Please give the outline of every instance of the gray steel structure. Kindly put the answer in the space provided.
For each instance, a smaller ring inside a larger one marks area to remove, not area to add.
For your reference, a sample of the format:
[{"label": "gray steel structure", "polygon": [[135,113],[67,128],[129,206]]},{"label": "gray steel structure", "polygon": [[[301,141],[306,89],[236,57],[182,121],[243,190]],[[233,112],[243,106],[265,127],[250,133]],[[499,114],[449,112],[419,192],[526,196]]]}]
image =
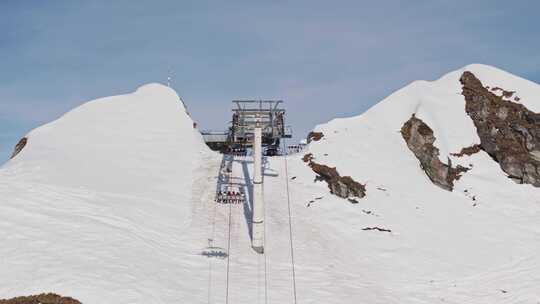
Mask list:
[{"label": "gray steel structure", "polygon": [[281,138],[291,138],[290,128],[286,127],[284,119],[285,110],[278,107],[284,102],[281,100],[232,100],[236,107],[232,109],[233,113],[233,118],[230,130],[231,139],[234,144],[246,146],[252,146],[254,129],[257,124],[260,124],[262,131],[262,142],[263,146],[278,148]]},{"label": "gray steel structure", "polygon": [[265,154],[270,155],[277,153],[279,151],[280,141],[283,138],[292,138],[292,133],[291,128],[285,125],[285,109],[278,107],[284,102],[281,100],[232,100],[234,106],[232,110],[233,114],[231,125],[228,131],[224,132],[219,132],[205,131],[201,132],[206,143],[211,148],[225,153],[234,149],[243,149],[252,147],[255,127],[258,123],[262,129],[262,146],[266,148]]}]

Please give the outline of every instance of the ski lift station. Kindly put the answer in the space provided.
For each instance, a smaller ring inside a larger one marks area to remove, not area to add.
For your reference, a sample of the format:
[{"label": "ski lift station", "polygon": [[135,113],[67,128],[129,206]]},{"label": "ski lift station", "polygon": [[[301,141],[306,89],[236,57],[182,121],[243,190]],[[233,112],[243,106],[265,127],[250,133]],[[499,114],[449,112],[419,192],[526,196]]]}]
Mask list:
[{"label": "ski lift station", "polygon": [[[240,202],[247,205],[251,212],[251,238],[252,248],[258,253],[264,253],[264,219],[263,174],[263,156],[269,156],[280,155],[282,151],[286,153],[285,149],[279,149],[283,138],[292,138],[291,128],[285,125],[285,110],[279,106],[283,105],[283,100],[233,100],[232,118],[228,130],[224,132],[201,131],[206,144],[212,149],[221,152],[224,156],[224,161],[220,170],[218,186],[216,192],[216,202],[228,204]],[[239,161],[245,161],[248,157],[253,165],[253,172],[252,179],[240,185],[233,181],[238,179],[233,172],[233,166],[235,159]],[[251,193],[249,200],[244,200],[246,193]],[[247,152],[249,148],[251,152],[249,157]]]},{"label": "ski lift station", "polygon": [[206,143],[212,150],[219,151],[223,153],[245,152],[247,148],[253,148],[254,138],[254,131],[257,125],[261,127],[261,137],[263,153],[268,156],[276,155],[280,152],[280,148],[281,139],[293,137],[291,127],[285,125],[285,110],[279,107],[283,104],[283,100],[233,100],[232,119],[227,131],[203,131],[201,132]]}]

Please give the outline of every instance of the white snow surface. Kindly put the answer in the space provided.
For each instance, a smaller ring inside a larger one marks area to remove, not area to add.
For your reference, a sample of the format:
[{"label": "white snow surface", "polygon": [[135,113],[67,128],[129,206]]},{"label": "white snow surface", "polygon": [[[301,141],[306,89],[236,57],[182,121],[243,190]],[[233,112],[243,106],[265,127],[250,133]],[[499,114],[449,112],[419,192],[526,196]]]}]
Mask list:
[{"label": "white snow surface", "polygon": [[[289,235],[287,193],[287,171],[290,191],[297,294],[298,303],[538,303],[540,296],[540,189],[513,183],[485,152],[462,158],[451,157],[453,163],[473,167],[457,183],[453,192],[442,190],[429,181],[398,131],[414,112],[434,130],[442,161],[462,148],[479,142],[473,123],[465,112],[459,77],[465,69],[472,72],[486,85],[516,91],[521,103],[534,111],[540,111],[540,86],[490,66],[472,64],[432,82],[417,81],[389,96],[361,116],[333,120],[314,129],[324,132],[323,140],[312,142],[304,152],[286,157],[267,158],[264,180],[266,209],[266,255],[259,255],[251,250],[249,238],[249,205],[220,205],[213,201],[222,158],[207,149],[176,94],[169,88],[152,83],[131,94],[95,100],[28,134],[28,144],[20,154],[0,168],[0,282],[0,299],[49,291],[71,296],[88,303],[225,303],[227,280],[227,262],[229,267],[229,303],[293,303],[293,286]],[[305,153],[313,153],[317,162],[336,167],[339,172],[367,185],[367,196],[355,204],[331,195],[323,182],[314,182],[315,175],[301,159]],[[252,168],[251,157],[234,157],[230,182],[249,191]],[[207,246],[227,249],[230,239],[229,260],[201,256]],[[366,227],[388,228],[392,232],[364,231]]]}]

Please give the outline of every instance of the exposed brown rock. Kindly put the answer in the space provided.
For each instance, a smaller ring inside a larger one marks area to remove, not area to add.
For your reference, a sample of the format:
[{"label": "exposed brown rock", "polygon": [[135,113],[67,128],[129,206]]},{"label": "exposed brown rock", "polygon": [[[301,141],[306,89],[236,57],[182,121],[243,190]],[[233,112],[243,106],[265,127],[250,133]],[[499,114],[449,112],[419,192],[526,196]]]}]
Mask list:
[{"label": "exposed brown rock", "polygon": [[377,227],[366,227],[362,229],[362,230],[366,231],[370,231],[375,230],[381,232],[393,232],[389,229],[388,229]]},{"label": "exposed brown rock", "polygon": [[309,163],[313,158],[313,157],[312,153],[308,153],[310,154],[305,154],[302,159],[304,162]]},{"label": "exposed brown rock", "polygon": [[465,98],[466,104],[465,110],[475,125],[481,141],[481,148],[491,156],[494,160],[498,162],[502,170],[514,180],[520,183],[525,183],[540,187],[540,114],[530,111],[523,105],[506,100],[483,87],[481,81],[472,73],[466,70],[459,79],[462,85],[462,94]]},{"label": "exposed brown rock", "polygon": [[48,294],[43,294],[31,296],[26,296],[18,297],[10,299],[0,299],[0,304],[82,304],[79,301],[69,297],[63,297],[59,295],[51,293],[46,293]]},{"label": "exposed brown rock", "polygon": [[338,172],[335,167],[331,167],[313,162],[314,161],[310,160],[309,165],[314,172],[318,175],[317,179],[327,182],[329,188],[331,193],[342,198],[346,198],[355,197],[361,198],[365,196],[366,192],[365,186],[359,183],[354,180],[349,176],[341,176]]},{"label": "exposed brown rock", "polygon": [[480,150],[481,152],[481,148],[480,144],[474,144],[474,145],[467,147],[462,148],[460,152],[458,153],[451,153],[451,155],[457,157],[461,157],[466,155],[469,156],[479,152]]},{"label": "exposed brown rock", "polygon": [[317,141],[321,140],[324,136],[325,135],[321,132],[316,132],[312,131],[308,133],[307,139],[307,143],[309,143],[313,141]]},{"label": "exposed brown rock", "polygon": [[420,119],[416,118],[414,113],[411,118],[406,122],[401,129],[401,133],[409,148],[414,154],[420,162],[421,167],[433,183],[446,190],[452,191],[455,180],[459,179],[462,173],[468,171],[468,169],[458,165],[455,169],[448,158],[448,165],[439,160],[439,149],[434,146],[435,137],[431,128]]},{"label": "exposed brown rock", "polygon": [[10,158],[10,159],[14,158],[17,154],[19,154],[26,145],[28,140],[27,139],[26,137],[23,137],[16,145],[12,154]]}]

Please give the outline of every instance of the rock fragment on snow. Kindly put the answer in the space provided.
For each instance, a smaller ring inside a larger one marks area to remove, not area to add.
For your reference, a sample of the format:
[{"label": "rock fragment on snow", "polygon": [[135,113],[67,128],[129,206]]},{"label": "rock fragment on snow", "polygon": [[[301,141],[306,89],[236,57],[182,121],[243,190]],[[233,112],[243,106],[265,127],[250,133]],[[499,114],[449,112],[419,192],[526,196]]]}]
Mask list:
[{"label": "rock fragment on snow", "polygon": [[401,129],[401,133],[408,147],[413,153],[419,161],[422,169],[434,184],[446,190],[453,191],[454,181],[459,179],[462,173],[468,171],[469,169],[461,166],[453,167],[449,158],[447,165],[439,160],[439,149],[434,146],[435,138],[433,130],[424,122],[413,114],[411,118],[405,122]]},{"label": "rock fragment on snow", "polygon": [[324,136],[325,135],[321,132],[319,132],[311,131],[310,133],[309,131],[307,138],[307,142],[308,144],[312,142],[313,141],[317,141],[321,140]]},{"label": "rock fragment on snow", "polygon": [[12,159],[20,153],[26,145],[28,141],[27,137],[24,137],[20,139],[18,143],[17,143],[11,156],[10,159]]}]

